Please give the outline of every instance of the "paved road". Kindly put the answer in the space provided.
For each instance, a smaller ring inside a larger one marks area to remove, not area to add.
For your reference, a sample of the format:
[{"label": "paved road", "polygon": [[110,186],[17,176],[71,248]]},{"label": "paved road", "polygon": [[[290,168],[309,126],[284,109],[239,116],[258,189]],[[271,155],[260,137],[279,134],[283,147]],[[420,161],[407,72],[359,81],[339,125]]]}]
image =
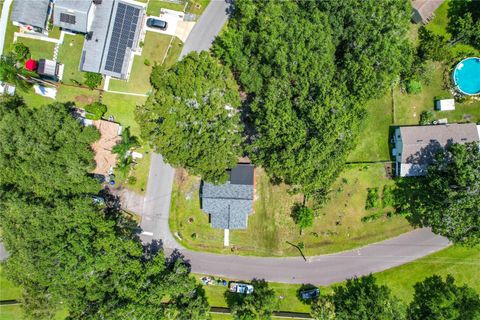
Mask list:
[{"label": "paved road", "polygon": [[209,50],[210,47],[213,41],[220,31],[228,19],[227,9],[230,7],[224,0],[212,0],[203,13],[195,25],[188,37],[183,47],[180,57],[180,60],[184,56],[193,51],[198,51]]},{"label": "paved road", "polygon": [[0,55],[3,51],[5,38],[6,28],[7,28],[9,11],[12,0],[6,0],[3,4],[0,20]]}]

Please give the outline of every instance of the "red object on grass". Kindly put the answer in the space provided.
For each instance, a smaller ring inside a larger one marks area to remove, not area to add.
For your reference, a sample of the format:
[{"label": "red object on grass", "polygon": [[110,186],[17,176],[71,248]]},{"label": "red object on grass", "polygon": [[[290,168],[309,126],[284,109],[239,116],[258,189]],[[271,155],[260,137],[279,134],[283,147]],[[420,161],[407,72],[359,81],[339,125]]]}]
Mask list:
[{"label": "red object on grass", "polygon": [[36,61],[32,59],[28,59],[30,60],[27,60],[25,64],[25,68],[30,71],[34,71],[36,70],[38,65]]}]

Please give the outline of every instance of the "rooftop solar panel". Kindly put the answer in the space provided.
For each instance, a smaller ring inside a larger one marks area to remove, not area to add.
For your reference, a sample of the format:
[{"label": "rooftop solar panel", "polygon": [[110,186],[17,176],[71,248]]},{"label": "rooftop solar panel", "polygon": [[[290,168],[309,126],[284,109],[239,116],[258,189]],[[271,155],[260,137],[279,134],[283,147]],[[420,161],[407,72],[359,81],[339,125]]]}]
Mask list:
[{"label": "rooftop solar panel", "polygon": [[112,72],[121,73],[125,59],[125,55],[127,51],[127,48],[131,48],[133,44],[137,27],[139,14],[140,14],[140,9],[123,3],[118,3],[118,5],[114,22],[110,44],[108,50],[107,57],[105,65],[105,69]]}]

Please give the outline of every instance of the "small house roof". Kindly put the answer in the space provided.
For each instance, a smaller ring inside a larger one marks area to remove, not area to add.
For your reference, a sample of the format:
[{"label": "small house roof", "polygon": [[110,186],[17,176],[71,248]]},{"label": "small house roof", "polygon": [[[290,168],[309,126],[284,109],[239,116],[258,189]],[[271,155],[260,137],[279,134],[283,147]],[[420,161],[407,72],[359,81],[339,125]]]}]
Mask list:
[{"label": "small house roof", "polygon": [[87,13],[88,13],[89,10],[92,4],[92,0],[56,0],[55,3],[55,9],[59,9],[59,8],[76,12]]},{"label": "small house roof", "polygon": [[14,0],[11,15],[11,20],[17,22],[21,22],[21,23],[44,29],[46,28],[47,20],[48,15],[49,11],[50,0]]},{"label": "small house roof", "polygon": [[53,77],[57,75],[57,64],[55,61],[46,59],[40,59],[38,63],[37,72],[40,75],[51,76]]},{"label": "small house roof", "polygon": [[248,215],[252,213],[253,209],[254,179],[254,167],[249,164],[239,164],[230,171],[230,180],[224,184],[216,185],[209,183],[203,183],[201,193],[203,211],[211,215],[212,228],[231,229],[245,229],[247,226],[247,221]]}]

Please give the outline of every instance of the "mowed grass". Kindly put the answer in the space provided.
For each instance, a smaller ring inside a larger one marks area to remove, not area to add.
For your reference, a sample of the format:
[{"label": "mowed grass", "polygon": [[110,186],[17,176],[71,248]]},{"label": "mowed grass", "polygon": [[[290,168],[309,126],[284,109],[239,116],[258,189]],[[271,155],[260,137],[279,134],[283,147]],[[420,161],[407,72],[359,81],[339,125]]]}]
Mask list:
[{"label": "mowed grass", "polygon": [[138,124],[134,118],[134,114],[136,106],[142,104],[146,101],[145,97],[111,93],[106,92],[103,94],[102,103],[107,105],[107,111],[104,116],[107,120],[110,116],[114,116],[114,121],[119,122],[122,126],[126,127],[130,127],[131,134],[135,136],[140,136],[140,128]]},{"label": "mowed grass", "polygon": [[64,43],[59,47],[58,60],[59,62],[64,64],[64,69],[63,82],[68,84],[83,83],[84,79],[83,72],[80,71],[79,67],[84,41],[84,37],[81,35],[72,35],[66,34],[64,38]]},{"label": "mowed grass", "polygon": [[[111,79],[108,90],[146,94],[151,90],[150,80],[150,75],[154,64],[161,64],[168,50],[172,37],[158,33],[152,32],[147,32],[145,38],[141,56],[135,56],[130,75],[128,81]],[[145,64],[145,60],[148,60],[148,65]]]},{"label": "mowed grass", "polygon": [[417,282],[422,281],[427,277],[437,274],[445,277],[448,273],[454,276],[457,284],[464,285],[468,285],[480,293],[480,279],[479,275],[480,265],[480,248],[471,248],[455,246],[451,247],[404,265],[375,274],[379,283],[387,285],[391,288],[393,293],[404,301],[409,302],[413,297],[413,285]]},{"label": "mowed grass", "polygon": [[9,300],[15,300],[20,298],[22,293],[22,291],[19,287],[15,286],[12,282],[7,279],[6,278],[5,272],[1,265],[0,266],[0,301]]},{"label": "mowed grass", "polygon": [[[383,164],[377,164],[366,166],[349,166],[333,186],[329,200],[325,207],[318,211],[313,227],[305,229],[301,235],[291,216],[291,209],[295,202],[303,201],[302,196],[290,194],[287,185],[272,185],[268,177],[262,169],[256,168],[256,200],[254,204],[254,212],[248,219],[248,228],[244,230],[230,230],[230,248],[223,248],[223,230],[211,228],[207,215],[200,209],[199,190],[200,178],[188,176],[184,171],[178,171],[173,188],[170,224],[171,229],[180,236],[182,244],[191,249],[196,250],[245,255],[268,256],[294,256],[299,254],[297,249],[286,242],[288,241],[295,244],[303,243],[305,255],[314,255],[330,253],[350,249],[395,236],[412,229],[406,220],[398,216],[387,218],[385,214],[394,210],[390,208],[379,208],[364,210],[368,188],[378,187],[381,193],[385,185],[392,185],[394,181],[387,178]],[[379,219],[369,222],[362,222],[360,218],[377,213],[381,215]]]},{"label": "mowed grass", "polygon": [[184,11],[185,3],[181,4],[158,0],[150,0],[150,1],[147,8],[147,15],[159,16],[160,14],[161,9],[166,9],[178,11],[182,12]]},{"label": "mowed grass", "polygon": [[52,59],[54,53],[55,43],[34,39],[19,37],[17,39],[17,43],[22,43],[30,49],[31,58],[36,60],[41,59]]}]

